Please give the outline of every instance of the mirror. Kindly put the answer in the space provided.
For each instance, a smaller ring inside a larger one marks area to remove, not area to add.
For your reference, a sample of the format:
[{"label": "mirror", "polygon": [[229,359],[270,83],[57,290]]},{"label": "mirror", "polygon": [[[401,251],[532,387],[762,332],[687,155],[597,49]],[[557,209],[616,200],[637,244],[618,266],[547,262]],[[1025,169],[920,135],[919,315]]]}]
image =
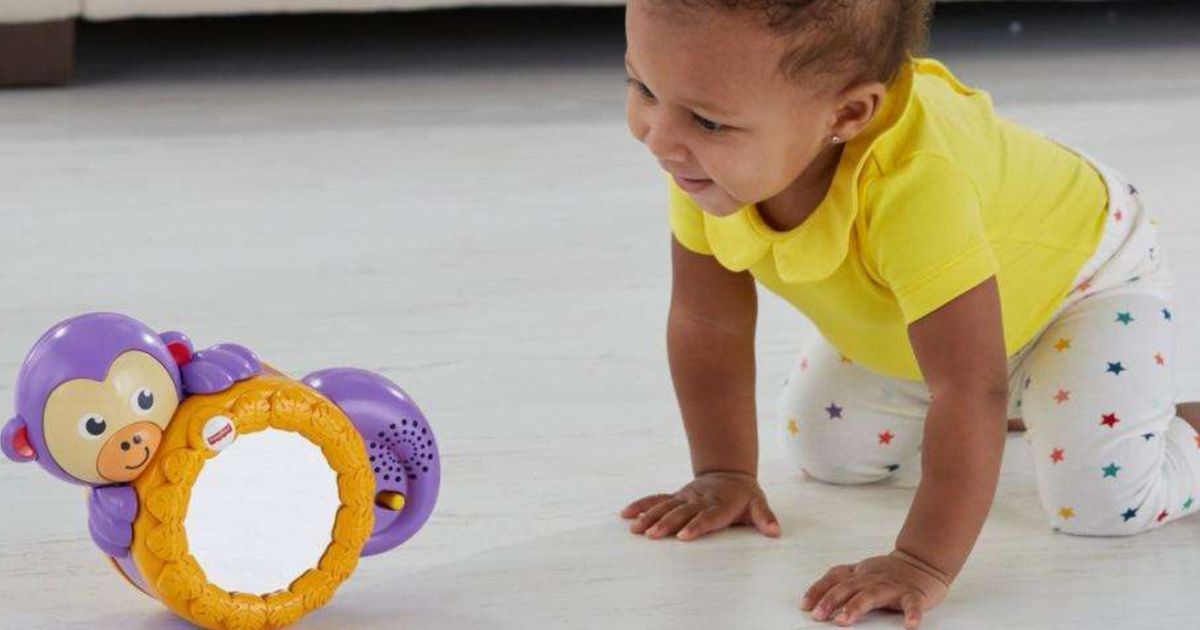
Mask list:
[{"label": "mirror", "polygon": [[329,543],[339,501],[335,474],[318,448],[298,434],[270,429],[244,436],[207,463],[194,486],[185,524],[190,550],[211,582],[227,591],[265,594],[285,587],[306,571],[316,565]]}]

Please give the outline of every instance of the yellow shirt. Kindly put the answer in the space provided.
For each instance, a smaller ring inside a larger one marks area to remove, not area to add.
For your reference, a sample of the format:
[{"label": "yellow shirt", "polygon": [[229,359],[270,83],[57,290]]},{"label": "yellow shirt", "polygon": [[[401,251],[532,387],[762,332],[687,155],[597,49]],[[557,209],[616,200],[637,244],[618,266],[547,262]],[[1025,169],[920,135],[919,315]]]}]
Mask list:
[{"label": "yellow shirt", "polygon": [[907,326],[994,275],[998,278],[1007,355],[1012,356],[1038,332],[1072,289],[1074,277],[1097,248],[1107,214],[1107,188],[1097,171],[1083,158],[1048,139],[996,115],[988,93],[963,86],[941,63],[923,58],[907,65],[890,87],[880,111],[864,133],[846,145],[827,196],[802,224],[786,233],[771,229],[751,204],[726,217],[709,216],[672,182],[670,194],[670,225],[677,240],[689,250],[714,257],[729,271],[749,271],[759,282],[800,310],[845,357],[883,374],[916,381],[922,378],[907,333]]}]

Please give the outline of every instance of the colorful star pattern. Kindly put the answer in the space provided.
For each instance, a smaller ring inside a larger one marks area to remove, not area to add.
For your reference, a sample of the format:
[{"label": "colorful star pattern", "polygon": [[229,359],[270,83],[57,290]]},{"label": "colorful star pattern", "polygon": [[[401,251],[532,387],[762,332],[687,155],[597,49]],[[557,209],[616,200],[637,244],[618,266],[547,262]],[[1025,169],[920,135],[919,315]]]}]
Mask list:
[{"label": "colorful star pattern", "polygon": [[1137,510],[1133,508],[1128,508],[1125,512],[1120,515],[1126,523],[1137,516]]},{"label": "colorful star pattern", "polygon": [[796,420],[793,418],[789,418],[787,425],[787,430],[794,439],[798,433],[798,426]]},{"label": "colorful star pattern", "polygon": [[890,445],[895,435],[886,430],[878,435],[879,443],[881,445]]},{"label": "colorful star pattern", "polygon": [[1155,437],[1154,433],[1146,433],[1141,435],[1141,436],[1145,441],[1149,441]]},{"label": "colorful star pattern", "polygon": [[1127,326],[1135,320],[1128,311],[1121,311],[1123,312],[1118,312],[1116,321],[1117,321]]},{"label": "colorful star pattern", "polygon": [[1110,372],[1118,376],[1119,376],[1121,372],[1127,370],[1123,366],[1121,362],[1107,362],[1108,368],[1107,366],[1106,372]]},{"label": "colorful star pattern", "polygon": [[1055,398],[1056,402],[1060,405],[1066,402],[1070,399],[1070,391],[1068,390],[1059,389],[1054,398]]},{"label": "colorful star pattern", "polygon": [[1071,348],[1071,338],[1060,338],[1054,346],[1059,353]]},{"label": "colorful star pattern", "polygon": [[1190,509],[1194,502],[1194,501],[1193,497],[1189,496],[1189,497],[1185,502],[1183,505],[1183,509]]},{"label": "colorful star pattern", "polygon": [[1168,511],[1164,509],[1160,512],[1156,518],[1156,522],[1163,522],[1169,515]]},{"label": "colorful star pattern", "polygon": [[1060,463],[1064,460],[1065,454],[1064,449],[1058,448],[1054,448],[1050,456],[1051,461],[1055,464]]},{"label": "colorful star pattern", "polygon": [[834,402],[828,407],[824,410],[829,414],[829,419],[838,418],[843,418],[842,414],[843,408],[837,406],[836,402]]},{"label": "colorful star pattern", "polygon": [[885,467],[889,472],[893,472],[897,471],[900,467],[900,465],[898,464],[892,464]]},{"label": "colorful star pattern", "polygon": [[1069,520],[1075,516],[1075,511],[1070,507],[1063,507],[1058,511],[1058,515],[1065,520]]},{"label": "colorful star pattern", "polygon": [[1162,311],[1161,311],[1165,319],[1165,320],[1170,321],[1172,320],[1172,315],[1170,311],[1166,308],[1163,308]]},{"label": "colorful star pattern", "polygon": [[1120,420],[1115,413],[1111,413],[1107,414],[1103,414],[1101,424],[1109,427],[1110,428],[1115,428],[1116,424],[1120,423]]},{"label": "colorful star pattern", "polygon": [[1165,357],[1160,353],[1156,353],[1154,356],[1156,363],[1161,366],[1165,364]]},{"label": "colorful star pattern", "polygon": [[1090,280],[1087,280],[1078,285],[1077,289],[1080,293],[1084,293],[1092,287]]},{"label": "colorful star pattern", "polygon": [[1116,478],[1118,473],[1121,468],[1114,463],[1110,463],[1109,465],[1102,468],[1104,474],[1104,478],[1112,477]]}]

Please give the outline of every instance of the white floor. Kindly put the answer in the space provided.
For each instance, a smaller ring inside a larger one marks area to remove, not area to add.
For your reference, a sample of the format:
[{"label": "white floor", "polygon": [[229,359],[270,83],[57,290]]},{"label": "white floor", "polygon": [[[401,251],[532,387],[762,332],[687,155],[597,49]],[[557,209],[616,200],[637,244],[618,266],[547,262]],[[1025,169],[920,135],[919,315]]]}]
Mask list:
[{"label": "white floor", "polygon": [[[686,451],[669,384],[662,339],[668,280],[664,190],[653,163],[623,130],[620,17],[613,13],[532,13],[361,20],[243,21],[85,31],[79,84],[67,90],[0,91],[0,407],[11,408],[11,385],[26,349],[47,326],[70,314],[103,308],[130,313],[159,328],[179,327],[201,344],[238,340],[293,374],[344,363],[379,370],[403,384],[420,402],[440,436],[445,475],[442,501],[425,531],[395,553],[366,560],[329,607],[306,619],[303,628],[789,628],[818,626],[796,610],[799,592],[829,566],[888,550],[912,496],[913,479],[875,487],[837,488],[799,481],[780,458],[770,418],[764,416],[762,477],[785,529],[782,541],[733,530],[693,544],[648,541],[629,535],[615,512],[639,493],[671,489],[687,479]],[[1200,334],[1200,198],[1195,187],[1200,163],[1200,18],[1195,10],[1151,18],[1122,6],[1110,18],[1096,8],[1057,16],[1043,9],[1021,9],[1021,36],[1011,38],[1008,9],[955,9],[938,25],[935,51],[968,82],[991,90],[1003,112],[1084,148],[1130,175],[1166,220],[1164,237],[1178,274],[1179,375],[1192,394],[1200,394]],[[1040,513],[1023,442],[1012,439],[996,506],[971,562],[946,603],[928,618],[927,628],[1180,628],[1200,625],[1200,519],[1130,539],[1081,539],[1052,533]],[[37,467],[0,463],[0,629],[182,628],[162,607],[123,584],[90,545],[81,490],[53,481]],[[767,409],[809,325],[772,299],[766,301],[761,338],[761,408]],[[899,628],[894,615],[872,615],[862,627]]]}]

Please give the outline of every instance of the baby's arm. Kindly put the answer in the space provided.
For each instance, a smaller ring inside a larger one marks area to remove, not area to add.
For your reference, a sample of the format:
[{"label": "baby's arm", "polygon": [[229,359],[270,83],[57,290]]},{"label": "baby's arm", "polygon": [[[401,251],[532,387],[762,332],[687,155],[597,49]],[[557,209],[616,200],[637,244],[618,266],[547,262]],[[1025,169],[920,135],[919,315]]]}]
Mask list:
[{"label": "baby's arm", "polygon": [[938,604],[970,553],[993,502],[1006,435],[1007,365],[998,288],[994,277],[909,326],[910,339],[924,378],[934,396],[925,422],[921,483],[892,555],[868,560],[858,564],[835,567],[806,593],[803,608],[812,610],[816,619],[825,620],[841,607],[838,623],[849,624],[871,609],[886,608],[904,610],[908,628],[917,625],[922,612]]},{"label": "baby's arm", "polygon": [[732,273],[720,266],[713,257],[696,254],[672,241],[673,284],[667,336],[671,372],[690,447],[694,480],[677,493],[647,496],[627,506],[621,515],[636,519],[631,530],[655,539],[678,533],[685,541],[739,522],[754,523],[764,534],[778,536],[778,525],[756,480],[758,451],[755,399],[755,367],[754,342],[757,313],[757,297],[753,279],[747,273]]}]

